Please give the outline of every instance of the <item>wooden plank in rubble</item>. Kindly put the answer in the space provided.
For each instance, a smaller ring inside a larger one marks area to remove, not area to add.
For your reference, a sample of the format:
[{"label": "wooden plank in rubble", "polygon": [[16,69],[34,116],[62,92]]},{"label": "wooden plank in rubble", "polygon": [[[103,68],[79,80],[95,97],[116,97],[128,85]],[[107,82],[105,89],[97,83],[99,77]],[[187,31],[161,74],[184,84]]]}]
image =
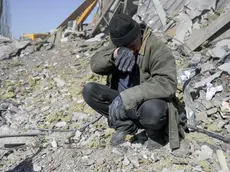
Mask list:
[{"label": "wooden plank in rubble", "polygon": [[217,19],[208,26],[208,27],[197,30],[195,30],[185,43],[192,51],[196,49],[207,40],[210,38],[221,29],[230,22],[230,9],[229,9],[224,13]]}]

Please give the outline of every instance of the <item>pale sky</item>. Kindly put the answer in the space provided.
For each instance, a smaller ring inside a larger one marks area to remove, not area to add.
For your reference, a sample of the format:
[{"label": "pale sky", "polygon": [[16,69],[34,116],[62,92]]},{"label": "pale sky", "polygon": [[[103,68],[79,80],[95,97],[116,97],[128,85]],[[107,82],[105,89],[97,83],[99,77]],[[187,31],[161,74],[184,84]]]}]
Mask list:
[{"label": "pale sky", "polygon": [[[10,0],[11,10],[12,28],[11,28],[13,36],[17,38],[23,35],[23,33],[42,33],[51,31],[51,30],[56,28],[83,2],[83,0]],[[93,17],[89,17],[89,21],[91,18]]]}]

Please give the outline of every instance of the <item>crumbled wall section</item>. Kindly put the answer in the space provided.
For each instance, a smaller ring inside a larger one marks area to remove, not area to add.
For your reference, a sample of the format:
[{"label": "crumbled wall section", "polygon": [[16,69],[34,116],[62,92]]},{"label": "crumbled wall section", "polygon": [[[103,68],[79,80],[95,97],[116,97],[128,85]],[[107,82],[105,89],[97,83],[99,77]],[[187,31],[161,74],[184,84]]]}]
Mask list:
[{"label": "crumbled wall section", "polygon": [[[163,26],[159,17],[154,6],[153,1],[154,0],[140,0],[139,7],[137,15],[139,15],[153,30],[156,29],[161,29]],[[184,5],[186,1],[184,0],[159,0],[164,9],[167,16],[170,16],[179,12],[179,11]]]},{"label": "crumbled wall section", "polygon": [[[162,23],[157,13],[153,3],[153,0],[140,0],[139,2],[139,6],[137,15],[139,15],[153,30],[158,29],[156,30],[161,30],[163,27]],[[168,17],[173,16],[179,12],[184,6],[184,5],[188,3],[188,0],[159,0]],[[217,3],[217,9],[219,9],[225,7],[230,1],[228,0],[218,0]]]}]

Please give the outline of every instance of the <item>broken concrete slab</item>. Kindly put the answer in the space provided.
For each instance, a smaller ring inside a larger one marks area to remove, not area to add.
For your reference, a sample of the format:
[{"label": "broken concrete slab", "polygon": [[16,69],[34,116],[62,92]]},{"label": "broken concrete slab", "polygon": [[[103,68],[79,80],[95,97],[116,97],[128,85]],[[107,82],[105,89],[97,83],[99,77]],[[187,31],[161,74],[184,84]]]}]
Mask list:
[{"label": "broken concrete slab", "polygon": [[223,71],[228,72],[229,75],[230,73],[230,62],[229,62],[227,63],[226,63],[218,67],[219,69]]},{"label": "broken concrete slab", "polygon": [[209,25],[208,26],[208,27],[197,30],[196,29],[188,39],[186,42],[186,44],[192,51],[196,49],[207,40],[221,29],[230,22],[230,17],[229,19],[230,11],[229,9],[224,13],[217,19]]},{"label": "broken concrete slab", "polygon": [[230,39],[227,39],[220,41],[216,44],[214,48],[210,50],[208,50],[209,54],[213,57],[218,57],[220,58],[226,55],[226,54],[230,49]]},{"label": "broken concrete slab", "polygon": [[217,113],[218,112],[218,108],[215,107],[215,108],[210,109],[206,111],[207,115],[210,116]]},{"label": "broken concrete slab", "polygon": [[167,18],[166,19],[166,14],[162,5],[160,1],[158,0],[152,0],[154,5],[155,9],[156,10],[159,17],[163,26],[167,25],[166,24]]},{"label": "broken concrete slab", "polygon": [[201,147],[201,151],[195,153],[198,153],[198,159],[201,160],[205,160],[212,159],[213,154],[213,150],[208,146],[207,145],[204,145]]},{"label": "broken concrete slab", "polygon": [[207,122],[208,118],[208,116],[206,112],[204,111],[196,113],[196,120],[198,121]]},{"label": "broken concrete slab", "polygon": [[216,9],[216,0],[201,0],[203,1],[197,0],[190,0],[186,6],[187,6],[187,7],[186,11],[188,15],[189,15],[191,19],[193,19],[201,15],[204,10]]}]

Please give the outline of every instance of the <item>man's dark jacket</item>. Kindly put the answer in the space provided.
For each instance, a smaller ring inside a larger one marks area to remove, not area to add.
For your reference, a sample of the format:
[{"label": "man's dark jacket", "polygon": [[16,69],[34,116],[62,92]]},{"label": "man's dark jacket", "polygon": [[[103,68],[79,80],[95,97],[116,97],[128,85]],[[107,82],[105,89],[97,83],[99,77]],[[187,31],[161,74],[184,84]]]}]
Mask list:
[{"label": "man's dark jacket", "polygon": [[[142,103],[147,100],[152,99],[164,99],[168,101],[169,111],[169,138],[171,145],[172,149],[179,147],[178,122],[178,112],[172,100],[174,96],[177,89],[177,80],[175,59],[172,55],[168,47],[158,38],[152,33],[151,29],[147,27],[144,32],[142,40],[142,45],[137,57],[137,63],[139,67],[140,77],[140,84],[131,88],[127,89],[120,93],[125,107],[126,109],[130,109],[134,108]],[[113,57],[113,53],[116,48],[111,43],[109,46],[105,47],[95,54],[91,59],[91,67],[92,71],[98,74],[103,75],[111,75],[114,71],[115,67]]]}]

